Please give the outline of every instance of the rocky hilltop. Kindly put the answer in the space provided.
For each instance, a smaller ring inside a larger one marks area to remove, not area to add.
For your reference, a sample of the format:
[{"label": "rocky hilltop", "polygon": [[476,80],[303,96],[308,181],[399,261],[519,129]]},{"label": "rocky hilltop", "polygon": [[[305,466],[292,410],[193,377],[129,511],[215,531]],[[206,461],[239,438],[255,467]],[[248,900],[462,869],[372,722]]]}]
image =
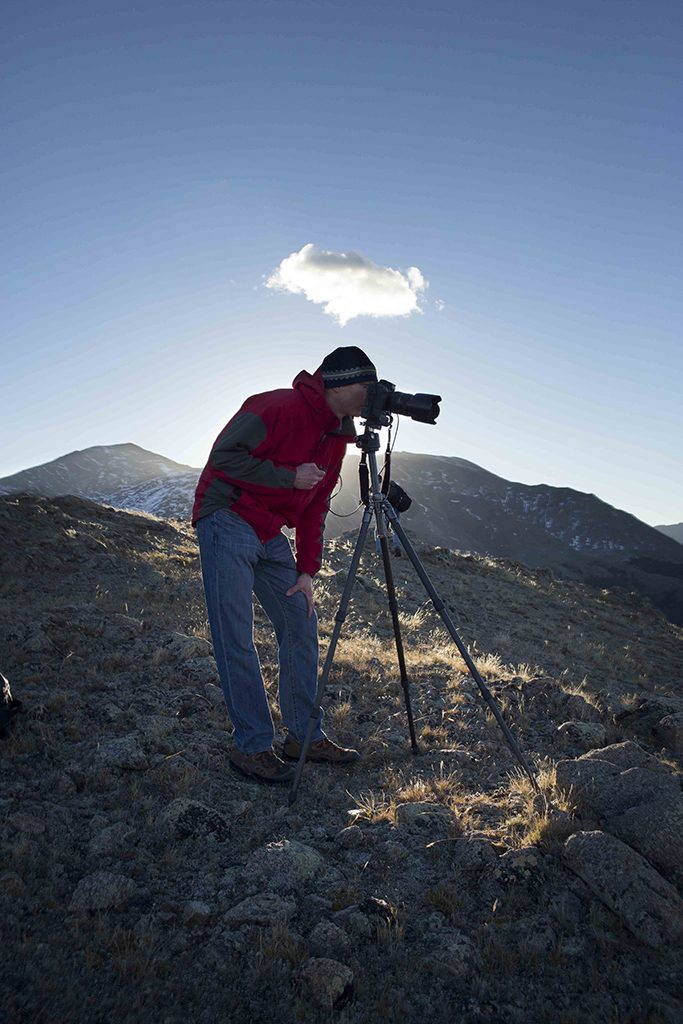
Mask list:
[{"label": "rocky hilltop", "polygon": [[[541,484],[531,486],[506,480],[464,459],[397,452],[393,457],[393,478],[410,493],[413,503],[404,520],[419,540],[427,544],[517,560],[533,567],[550,567],[557,575],[603,587],[619,586],[646,596],[676,624],[683,625],[683,547],[677,539],[600,500],[595,495]],[[0,480],[0,494],[19,491],[48,496],[71,494],[123,509],[146,512],[164,518],[188,520],[200,469],[192,469],[132,444],[90,447]],[[327,521],[327,535],[332,538],[359,527],[357,458],[352,453],[344,462],[340,486]]]},{"label": "rocky hilltop", "polygon": [[[152,1015],[170,1023],[248,1019],[289,1024],[299,1021],[485,1022],[489,1024],[674,1024],[683,1014],[676,986],[680,976],[683,699],[681,693],[683,632],[637,595],[567,581],[516,562],[420,545],[421,558],[540,780],[537,795],[517,765],[406,558],[393,560],[421,752],[411,755],[381,567],[370,545],[365,553],[325,700],[329,734],[362,745],[363,761],[353,769],[307,768],[298,801],[291,809],[284,790],[261,787],[229,772],[230,737],[207,629],[193,532],[181,524],[109,509],[80,498],[0,498],[0,667],[8,731],[0,746],[0,913],[3,924],[0,994],[1,1019],[23,1022],[138,1022]],[[323,649],[329,638],[352,548],[348,538],[332,538],[316,587]],[[256,632],[266,683],[275,696],[277,655],[269,628],[256,608]]]}]

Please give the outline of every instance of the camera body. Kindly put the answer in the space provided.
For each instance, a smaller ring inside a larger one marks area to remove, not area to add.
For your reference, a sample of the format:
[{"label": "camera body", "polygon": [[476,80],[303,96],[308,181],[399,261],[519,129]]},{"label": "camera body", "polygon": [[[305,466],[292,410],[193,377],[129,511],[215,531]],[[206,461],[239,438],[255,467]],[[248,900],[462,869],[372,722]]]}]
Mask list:
[{"label": "camera body", "polygon": [[419,422],[435,424],[440,411],[441,396],[425,394],[412,394],[397,392],[395,384],[385,380],[380,380],[369,385],[366,405],[363,409],[361,415],[370,425],[385,426],[389,424],[392,414],[408,416]]}]

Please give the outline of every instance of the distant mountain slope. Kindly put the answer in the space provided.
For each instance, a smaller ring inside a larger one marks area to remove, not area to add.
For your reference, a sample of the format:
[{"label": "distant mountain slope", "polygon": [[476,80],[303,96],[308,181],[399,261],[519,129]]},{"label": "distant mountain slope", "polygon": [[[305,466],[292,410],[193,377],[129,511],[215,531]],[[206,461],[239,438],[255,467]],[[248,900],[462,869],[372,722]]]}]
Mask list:
[{"label": "distant mountain slope", "polygon": [[[646,595],[675,622],[683,624],[683,546],[673,538],[591,495],[567,488],[513,483],[462,458],[394,453],[391,476],[412,495],[413,504],[402,520],[411,535],[424,542],[446,548],[514,559],[533,567],[546,566],[565,577],[601,586],[617,586]],[[71,494],[120,508],[147,512],[163,518],[188,519],[200,470],[180,464],[132,444],[93,447],[0,480],[0,493],[20,490],[48,496]],[[326,529],[329,539],[358,528],[361,513],[351,514],[358,504],[358,459],[353,454],[345,460],[339,492],[334,498]]]},{"label": "distant mountain slope", "polygon": [[[614,508],[593,495],[566,488],[515,483],[495,475],[464,459],[404,453],[395,453],[392,459],[392,477],[406,489],[414,499],[413,507],[405,514],[405,524],[427,543],[514,558],[531,565],[538,565],[578,555],[622,560],[638,556],[683,562],[682,547],[628,513]],[[342,490],[333,504],[333,510],[347,512],[357,504],[358,487],[357,466],[350,458],[344,465]],[[331,531],[336,532],[335,526],[329,522]],[[349,529],[347,519],[342,528]]]},{"label": "distant mountain slope", "polygon": [[169,481],[181,474],[194,474],[196,483],[197,471],[131,443],[96,447],[72,452],[52,461],[0,479],[0,493],[22,492],[50,496],[70,494],[108,503],[111,495],[120,494],[123,489],[136,487],[154,480]]},{"label": "distant mountain slope", "polygon": [[654,528],[675,540],[680,544],[683,545],[683,523],[677,523],[679,524],[665,525],[659,525]]}]

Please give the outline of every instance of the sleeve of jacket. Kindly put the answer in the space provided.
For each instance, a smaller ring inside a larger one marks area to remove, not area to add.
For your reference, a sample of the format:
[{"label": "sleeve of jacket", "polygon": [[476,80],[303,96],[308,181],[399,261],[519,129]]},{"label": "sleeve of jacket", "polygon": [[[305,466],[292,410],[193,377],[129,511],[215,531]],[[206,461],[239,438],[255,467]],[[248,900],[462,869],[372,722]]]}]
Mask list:
[{"label": "sleeve of jacket", "polygon": [[253,451],[261,445],[277,424],[277,412],[258,414],[250,411],[242,410],[233,417],[215,443],[208,460],[212,466],[239,486],[246,486],[253,491],[276,488],[290,488],[294,486],[295,469],[277,464],[269,459],[253,457]]},{"label": "sleeve of jacket", "polygon": [[321,567],[325,521],[329,506],[329,499],[338,477],[338,472],[334,472],[318,485],[320,489],[316,494],[300,517],[296,527],[296,565],[299,573],[306,573],[314,577]]}]

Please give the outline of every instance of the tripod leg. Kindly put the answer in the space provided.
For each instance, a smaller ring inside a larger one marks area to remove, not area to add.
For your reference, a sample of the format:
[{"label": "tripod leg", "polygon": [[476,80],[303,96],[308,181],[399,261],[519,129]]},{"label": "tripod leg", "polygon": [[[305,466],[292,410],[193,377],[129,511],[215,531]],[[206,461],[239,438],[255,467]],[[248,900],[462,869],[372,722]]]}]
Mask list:
[{"label": "tripod leg", "polygon": [[379,535],[387,589],[388,601],[392,619],[401,680],[406,708],[412,752],[417,755],[419,751],[416,737],[411,702],[410,692],[401,633],[393,574],[386,531],[381,531]]},{"label": "tripod leg", "polygon": [[338,640],[345,617],[359,563],[366,539],[373,513],[371,508],[366,506],[339,607],[335,617],[335,623],[311,712],[289,795],[289,805],[293,804],[296,799],[302,773],[313,732],[320,715],[322,702]]},{"label": "tripod leg", "polygon": [[469,671],[479,688],[481,695],[496,719],[513,754],[529,778],[535,791],[540,791],[535,775],[521,751],[497,704],[473,662],[450,617],[443,602],[439,596],[417,554],[400,523],[397,515],[390,503],[385,502],[385,511],[406,552],[432,601],[435,609],[440,616],[465,662]]}]

